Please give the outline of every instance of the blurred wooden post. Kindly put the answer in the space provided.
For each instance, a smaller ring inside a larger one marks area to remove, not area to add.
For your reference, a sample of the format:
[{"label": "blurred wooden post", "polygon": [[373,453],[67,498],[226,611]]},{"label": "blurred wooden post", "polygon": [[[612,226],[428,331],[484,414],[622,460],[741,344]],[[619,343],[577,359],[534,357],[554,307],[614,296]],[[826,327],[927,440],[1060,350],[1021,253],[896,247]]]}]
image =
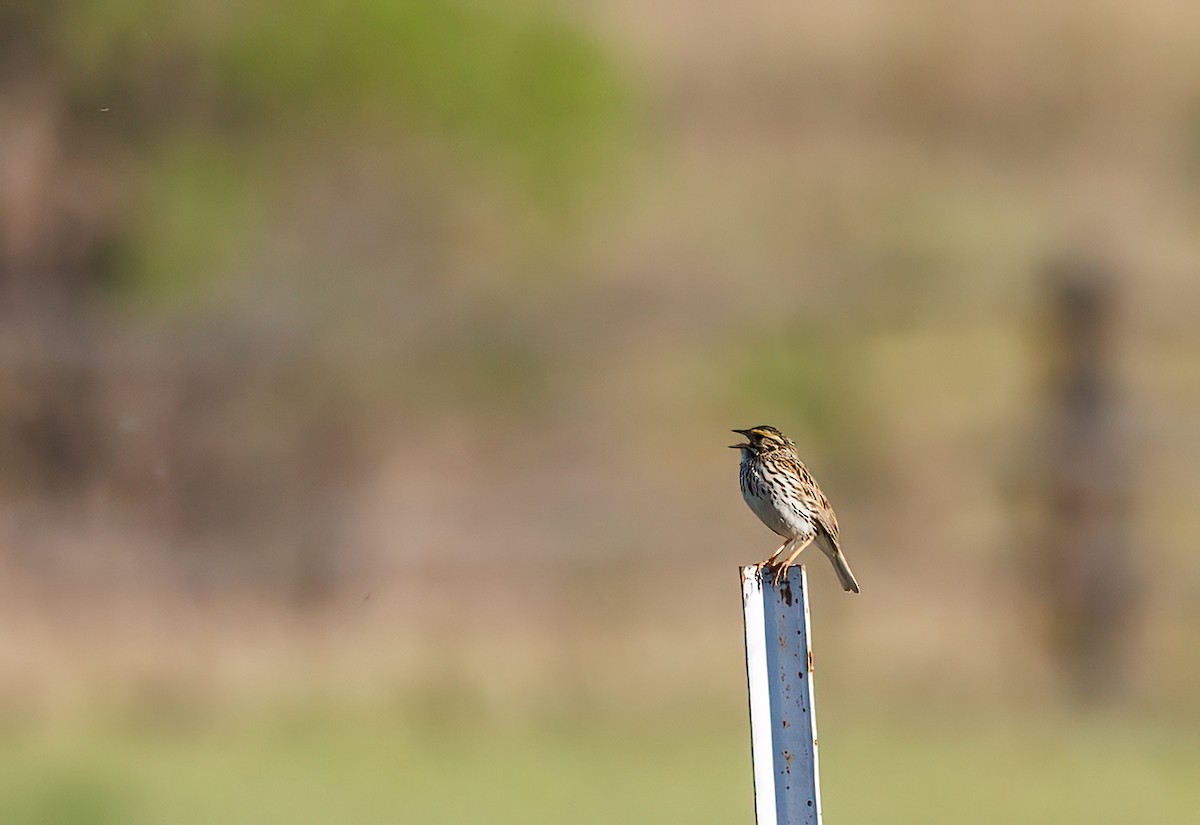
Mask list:
[{"label": "blurred wooden post", "polygon": [[821,817],[815,712],[813,706],[812,657],[809,636],[809,610],[805,567],[793,566],[777,588],[773,582],[773,572],[754,565],[741,568],[749,696],[756,817],[757,825],[819,825]]},{"label": "blurred wooden post", "polygon": [[1119,697],[1130,671],[1125,663],[1133,606],[1136,596],[1129,543],[1130,455],[1115,364],[1118,346],[1119,292],[1110,269],[1075,257],[1054,261],[1049,268],[1047,371],[1044,415],[1037,497],[1043,509],[1042,540],[1033,544],[1037,553],[1031,564],[1033,577],[1041,586],[1051,646],[1069,675],[1080,699],[1091,700]]}]

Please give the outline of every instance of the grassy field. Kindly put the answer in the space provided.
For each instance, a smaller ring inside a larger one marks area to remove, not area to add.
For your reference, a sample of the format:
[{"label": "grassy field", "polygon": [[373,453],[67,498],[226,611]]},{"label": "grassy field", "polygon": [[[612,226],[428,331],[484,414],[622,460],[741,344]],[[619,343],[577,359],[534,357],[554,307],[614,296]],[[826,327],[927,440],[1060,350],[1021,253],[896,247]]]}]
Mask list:
[{"label": "grassy field", "polygon": [[[7,730],[0,741],[0,822],[75,825],[107,823],[463,823],[753,823],[749,759],[744,721],[734,708],[689,719],[674,712],[656,716],[570,714],[535,720],[433,710],[305,710],[191,720],[97,719],[48,731]],[[1200,747],[1196,731],[1081,718],[982,724],[967,719],[930,725],[858,721],[832,710],[822,724],[824,803],[829,821],[868,823],[1106,823],[1187,821],[1200,806]]]}]

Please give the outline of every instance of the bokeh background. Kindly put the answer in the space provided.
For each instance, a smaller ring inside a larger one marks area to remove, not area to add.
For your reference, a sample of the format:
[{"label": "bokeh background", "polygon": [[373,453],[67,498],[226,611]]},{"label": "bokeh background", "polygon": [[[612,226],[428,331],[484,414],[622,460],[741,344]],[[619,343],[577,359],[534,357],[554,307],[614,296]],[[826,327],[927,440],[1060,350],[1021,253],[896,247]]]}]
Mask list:
[{"label": "bokeh background", "polygon": [[753,820],[737,565],[764,558],[776,544],[740,501],[730,429],[770,422],[790,433],[836,506],[862,596],[846,597],[819,556],[810,569],[826,816],[837,822],[1188,822],[1200,806],[1200,514],[1200,6],[1180,0],[1121,3],[851,0],[839,4],[422,0],[182,2],[8,0],[0,10],[0,820],[11,823],[749,823]]}]

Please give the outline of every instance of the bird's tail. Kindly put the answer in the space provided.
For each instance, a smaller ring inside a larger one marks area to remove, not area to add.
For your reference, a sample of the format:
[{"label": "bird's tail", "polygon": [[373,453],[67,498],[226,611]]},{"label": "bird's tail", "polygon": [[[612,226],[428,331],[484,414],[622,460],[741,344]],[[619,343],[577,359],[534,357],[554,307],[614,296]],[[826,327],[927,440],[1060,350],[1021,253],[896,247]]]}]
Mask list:
[{"label": "bird's tail", "polygon": [[[832,552],[826,551],[825,553],[832,563],[840,583],[845,591],[849,592],[860,593],[860,588],[851,570],[845,557],[838,548],[832,548]],[[822,546],[822,550],[827,549]]]}]

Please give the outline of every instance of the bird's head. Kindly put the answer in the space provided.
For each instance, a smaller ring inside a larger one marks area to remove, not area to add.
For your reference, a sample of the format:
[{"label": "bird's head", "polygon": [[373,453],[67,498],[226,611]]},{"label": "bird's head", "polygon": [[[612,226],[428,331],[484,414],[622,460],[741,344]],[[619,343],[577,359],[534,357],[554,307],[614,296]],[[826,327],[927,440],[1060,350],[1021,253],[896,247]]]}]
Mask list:
[{"label": "bird's head", "polygon": [[767,453],[781,450],[795,452],[795,444],[776,428],[766,425],[761,425],[749,429],[732,431],[747,438],[747,442],[729,446],[735,448],[755,454]]}]

